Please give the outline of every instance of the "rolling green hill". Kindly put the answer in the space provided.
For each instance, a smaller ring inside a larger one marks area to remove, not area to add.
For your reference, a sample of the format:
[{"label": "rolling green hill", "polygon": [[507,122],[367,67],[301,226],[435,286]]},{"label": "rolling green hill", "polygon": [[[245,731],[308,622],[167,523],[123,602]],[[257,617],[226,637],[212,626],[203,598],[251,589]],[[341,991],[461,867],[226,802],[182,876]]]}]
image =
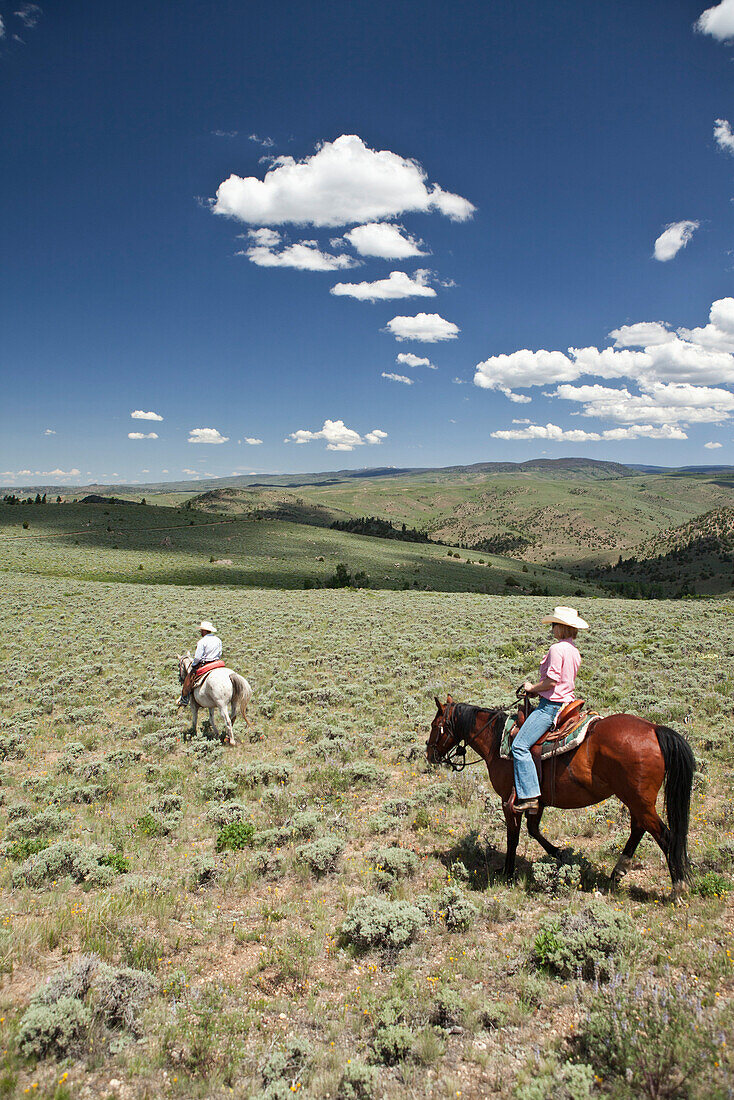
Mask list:
[{"label": "rolling green hill", "polygon": [[628,557],[621,556],[615,565],[590,571],[586,575],[618,590],[623,595],[638,593],[649,596],[664,596],[694,594],[718,594],[730,591],[734,585],[734,509],[724,508],[710,511],[690,522],[668,530],[635,548]]},{"label": "rolling green hill", "polygon": [[3,571],[98,580],[189,585],[211,584],[273,588],[328,587],[340,562],[352,574],[365,573],[372,588],[503,593],[543,593],[565,597],[575,592],[594,594],[601,591],[595,582],[581,582],[560,571],[494,555],[466,553],[433,544],[417,544],[364,536],[260,515],[230,517],[209,515],[192,508],[175,508],[135,504],[82,504],[0,505],[0,542]]},{"label": "rolling green hill", "polygon": [[734,502],[734,488],[724,479],[703,475],[680,476],[636,473],[614,464],[567,460],[488,470],[485,466],[342,480],[330,484],[302,485],[295,489],[257,487],[220,489],[194,498],[197,508],[231,514],[261,512],[318,524],[347,517],[377,516],[399,526],[403,524],[426,531],[432,539],[481,551],[506,553],[533,562],[566,566],[583,561],[596,564],[610,563],[642,542],[715,508]]}]

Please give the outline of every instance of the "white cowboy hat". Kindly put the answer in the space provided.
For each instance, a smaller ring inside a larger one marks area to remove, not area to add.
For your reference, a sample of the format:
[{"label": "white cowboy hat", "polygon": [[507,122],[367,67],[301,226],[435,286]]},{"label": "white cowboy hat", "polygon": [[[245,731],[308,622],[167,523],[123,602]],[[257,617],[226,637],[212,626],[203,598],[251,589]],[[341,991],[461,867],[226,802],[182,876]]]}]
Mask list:
[{"label": "white cowboy hat", "polygon": [[542,624],[551,624],[556,623],[577,629],[583,630],[589,628],[589,624],[579,616],[576,610],[570,607],[557,606],[554,610],[553,614],[542,619]]},{"label": "white cowboy hat", "polygon": [[216,628],[208,621],[201,621],[199,629],[201,631],[205,631],[209,633],[216,634],[217,632]]}]

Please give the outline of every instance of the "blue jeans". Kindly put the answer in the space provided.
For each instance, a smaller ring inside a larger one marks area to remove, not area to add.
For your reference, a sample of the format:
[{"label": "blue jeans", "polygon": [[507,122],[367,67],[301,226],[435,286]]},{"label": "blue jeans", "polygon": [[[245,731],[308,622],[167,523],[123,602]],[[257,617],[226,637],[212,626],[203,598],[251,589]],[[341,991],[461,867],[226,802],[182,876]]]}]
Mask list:
[{"label": "blue jeans", "polygon": [[531,748],[552,725],[558,712],[563,704],[559,702],[552,702],[541,696],[538,706],[528,717],[513,740],[511,750],[514,767],[515,783],[518,801],[539,797],[540,791],[536,768],[530,752]]}]

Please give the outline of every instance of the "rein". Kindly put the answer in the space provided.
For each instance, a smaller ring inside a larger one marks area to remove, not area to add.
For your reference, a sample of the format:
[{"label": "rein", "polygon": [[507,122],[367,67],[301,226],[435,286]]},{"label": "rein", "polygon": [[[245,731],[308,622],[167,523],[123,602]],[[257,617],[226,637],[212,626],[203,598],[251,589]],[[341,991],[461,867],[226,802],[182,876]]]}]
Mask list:
[{"label": "rein", "polygon": [[[477,760],[466,761],[467,738],[462,737],[447,751],[440,763],[444,764],[455,772],[463,771],[466,766],[472,766],[484,762],[484,758],[478,755]],[[452,704],[449,712],[441,723],[441,733],[447,732],[454,736],[453,721],[456,704]],[[488,719],[475,734],[476,738],[486,731],[504,710],[500,707],[490,712]]]}]

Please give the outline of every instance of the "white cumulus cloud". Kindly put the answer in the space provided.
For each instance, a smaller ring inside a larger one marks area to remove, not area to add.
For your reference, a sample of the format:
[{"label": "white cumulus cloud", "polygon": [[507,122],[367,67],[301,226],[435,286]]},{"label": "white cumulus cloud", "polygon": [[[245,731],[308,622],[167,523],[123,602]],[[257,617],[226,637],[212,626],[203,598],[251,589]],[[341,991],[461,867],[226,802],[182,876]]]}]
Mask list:
[{"label": "white cumulus cloud", "polygon": [[188,438],[188,443],[218,444],[222,444],[228,441],[229,437],[222,436],[217,429],[206,427],[204,428],[195,428],[190,430]]},{"label": "white cumulus cloud", "polygon": [[372,222],[364,225],[358,226],[345,233],[344,237],[360,255],[391,260],[405,259],[427,254],[421,250],[422,242],[417,240],[407,233],[403,226],[387,223]]},{"label": "white cumulus cloud", "polygon": [[709,34],[720,41],[724,41],[734,38],[734,0],[721,0],[720,3],[705,10],[694,24],[696,30],[702,33]]},{"label": "white cumulus cloud", "polygon": [[128,432],[128,438],[132,440],[153,439],[159,439],[158,434],[154,432],[147,433],[137,432]]},{"label": "white cumulus cloud", "polygon": [[262,267],[277,267],[313,271],[333,271],[357,266],[357,261],[345,254],[336,255],[323,251],[316,240],[305,240],[290,244],[283,243],[280,234],[265,227],[248,233],[254,242],[247,250],[239,251],[236,255],[245,255],[252,263]]},{"label": "white cumulus cloud", "polygon": [[352,451],[355,447],[365,444],[379,444],[383,438],[387,438],[387,434],[378,428],[366,434],[364,438],[356,431],[347,427],[343,420],[334,420],[326,419],[322,428],[316,432],[304,429],[300,429],[292,433],[286,438],[285,442],[292,441],[302,444],[323,439],[327,444],[327,450],[338,451]]},{"label": "white cumulus cloud", "polygon": [[386,331],[393,335],[398,341],[412,340],[431,343],[455,339],[460,331],[457,325],[446,320],[437,314],[418,313],[414,316],[396,316],[389,321],[386,327]]},{"label": "white cumulus cloud", "polygon": [[286,223],[330,227],[394,218],[408,211],[437,211],[458,222],[470,218],[475,208],[469,201],[428,182],[426,173],[417,162],[387,150],[373,151],[357,135],[343,135],[330,142],[324,142],[314,154],[299,161],[289,156],[276,157],[262,179],[232,175],[220,184],[212,207],[213,213],[232,217],[252,225],[281,225]]},{"label": "white cumulus cloud", "polygon": [[263,442],[263,440],[255,437],[245,437],[245,443],[252,446],[261,445]]},{"label": "white cumulus cloud", "polygon": [[[712,303],[708,324],[699,328],[673,330],[665,323],[657,321],[625,325],[611,331],[614,347],[569,348],[567,352],[523,349],[509,354],[495,355],[476,365],[474,382],[478,387],[502,392],[513,401],[520,395],[513,390],[542,387],[546,397],[574,402],[581,406],[580,415],[630,427],[597,432],[601,439],[635,438],[643,433],[651,438],[685,439],[684,426],[695,423],[721,423],[734,417],[734,298],[723,298]],[[529,425],[530,435],[506,438],[552,438],[557,426]],[[585,437],[561,437],[571,442],[590,438],[587,432]]]},{"label": "white cumulus cloud", "polygon": [[709,450],[718,449],[722,447],[722,443],[718,442],[709,441],[704,444],[704,447]]},{"label": "white cumulus cloud", "polygon": [[135,410],[130,413],[131,418],[136,419],[156,421],[163,421],[163,417],[157,413],[152,411]]},{"label": "white cumulus cloud", "polygon": [[685,247],[695,231],[700,225],[699,221],[684,220],[679,222],[669,224],[655,242],[654,249],[654,258],[659,261],[666,262],[674,258],[681,249]]},{"label": "white cumulus cloud", "polygon": [[437,292],[426,283],[431,272],[418,269],[412,278],[404,271],[394,271],[386,278],[372,282],[350,283],[338,283],[331,288],[331,293],[338,296],[347,296],[364,301],[373,301],[408,298],[420,296],[435,297]]},{"label": "white cumulus cloud", "polygon": [[734,134],[728,121],[720,118],[715,120],[714,129],[714,137],[719,147],[728,152],[734,154]]},{"label": "white cumulus cloud", "polygon": [[438,368],[426,357],[421,357],[411,353],[399,353],[396,358],[396,363],[414,368],[415,367],[423,366],[434,370]]},{"label": "white cumulus cloud", "polygon": [[591,432],[579,429],[564,429],[553,423],[542,425],[530,424],[523,428],[493,431],[491,437],[507,440],[547,440],[553,442],[596,442],[605,440],[620,441],[642,437],[671,440],[682,440],[688,437],[682,429],[673,426],[635,425],[630,427],[609,429],[602,432]]},{"label": "white cumulus cloud", "polygon": [[387,372],[382,372],[381,377],[396,382],[408,385],[414,384],[413,379],[397,373]]},{"label": "white cumulus cloud", "polygon": [[640,322],[630,325],[624,325],[611,331],[609,335],[614,339],[614,346],[618,348],[631,347],[646,347],[666,343],[675,339],[675,335],[662,322]]},{"label": "white cumulus cloud", "polygon": [[48,428],[46,429],[45,429],[43,434],[46,436],[55,435],[56,431],[52,429]]}]

